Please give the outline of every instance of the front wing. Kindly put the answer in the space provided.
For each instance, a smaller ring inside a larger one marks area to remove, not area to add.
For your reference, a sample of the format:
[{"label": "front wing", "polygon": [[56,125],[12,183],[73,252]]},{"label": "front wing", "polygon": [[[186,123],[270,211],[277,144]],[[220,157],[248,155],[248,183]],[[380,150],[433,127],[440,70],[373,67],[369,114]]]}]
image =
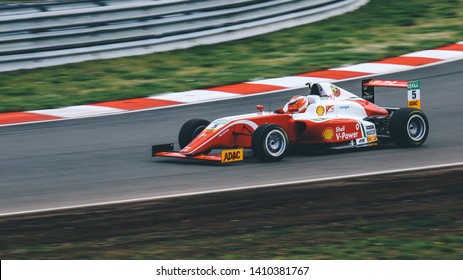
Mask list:
[{"label": "front wing", "polygon": [[186,155],[177,151],[174,151],[174,143],[169,144],[157,145],[152,146],[152,156],[177,158],[184,159],[192,159],[225,163],[237,161],[242,161],[244,158],[244,153],[243,148],[234,149],[230,150],[224,150],[219,154],[195,155]]}]

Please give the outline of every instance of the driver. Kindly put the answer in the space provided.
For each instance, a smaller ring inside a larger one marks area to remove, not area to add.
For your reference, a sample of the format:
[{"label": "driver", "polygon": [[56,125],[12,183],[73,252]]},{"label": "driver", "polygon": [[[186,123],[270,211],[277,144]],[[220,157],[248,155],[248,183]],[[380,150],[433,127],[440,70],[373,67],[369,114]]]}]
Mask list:
[{"label": "driver", "polygon": [[304,96],[296,95],[298,96],[293,96],[285,106],[284,105],[283,111],[286,113],[304,113],[307,109],[309,103],[306,97]]}]

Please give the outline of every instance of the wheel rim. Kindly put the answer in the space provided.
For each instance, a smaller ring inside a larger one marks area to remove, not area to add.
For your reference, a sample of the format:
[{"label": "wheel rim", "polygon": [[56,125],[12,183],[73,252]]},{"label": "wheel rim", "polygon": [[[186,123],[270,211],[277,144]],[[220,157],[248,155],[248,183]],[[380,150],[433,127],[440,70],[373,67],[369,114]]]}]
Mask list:
[{"label": "wheel rim", "polygon": [[273,157],[277,157],[282,155],[284,152],[286,148],[286,138],[282,131],[278,130],[274,129],[276,130],[273,130],[269,133],[268,134],[265,139],[265,146],[268,153],[270,155]]},{"label": "wheel rim", "polygon": [[408,120],[407,127],[408,134],[410,138],[414,141],[420,141],[424,136],[426,132],[426,124],[424,120],[421,116],[417,115],[414,115]]}]

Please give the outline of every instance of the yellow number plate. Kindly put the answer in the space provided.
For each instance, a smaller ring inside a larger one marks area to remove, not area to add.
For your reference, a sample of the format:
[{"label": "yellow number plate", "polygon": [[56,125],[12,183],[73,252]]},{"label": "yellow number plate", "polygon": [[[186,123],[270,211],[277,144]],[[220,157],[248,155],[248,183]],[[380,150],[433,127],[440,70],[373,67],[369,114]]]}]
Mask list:
[{"label": "yellow number plate", "polygon": [[221,156],[222,161],[220,162],[224,163],[238,161],[242,161],[244,158],[244,151],[242,148],[240,149],[226,150],[222,151]]},{"label": "yellow number plate", "polygon": [[408,107],[412,108],[416,108],[420,109],[420,100],[411,100],[413,101],[408,101]]}]

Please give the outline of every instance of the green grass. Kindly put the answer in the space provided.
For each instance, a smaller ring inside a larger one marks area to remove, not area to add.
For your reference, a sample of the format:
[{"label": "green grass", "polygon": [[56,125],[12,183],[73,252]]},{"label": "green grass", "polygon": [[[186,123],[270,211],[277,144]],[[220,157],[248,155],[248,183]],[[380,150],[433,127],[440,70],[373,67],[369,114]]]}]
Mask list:
[{"label": "green grass", "polygon": [[[131,240],[121,240],[118,250],[104,257],[114,257],[113,253],[117,254],[122,258],[133,252],[137,252],[137,258],[165,258],[172,259],[183,258],[206,259],[453,259],[463,257],[462,247],[463,243],[463,238],[455,233],[440,235],[440,233],[429,233],[429,228],[424,226],[413,226],[407,225],[412,221],[405,219],[401,222],[391,222],[369,219],[368,224],[381,223],[380,227],[365,233],[358,222],[340,227],[334,223],[327,223],[322,230],[313,227],[301,225],[282,228],[265,228],[255,229],[249,232],[210,239],[201,237],[190,237],[186,234],[187,239],[183,241],[169,241],[159,242],[159,237],[146,235],[136,236],[142,240],[146,240],[141,245]],[[435,228],[462,226],[451,223],[439,222]],[[432,215],[431,217],[417,217],[421,219],[439,219]],[[79,244],[73,244],[69,246],[79,248]]]},{"label": "green grass", "polygon": [[[71,217],[68,224],[62,221],[46,229],[34,231],[31,226],[18,226],[18,230],[23,228],[25,233],[18,233],[14,236],[2,236],[4,248],[2,259],[18,258],[23,259],[38,258],[95,259],[275,259],[463,259],[463,239],[461,229],[463,221],[455,214],[445,217],[450,210],[434,212],[425,210],[424,215],[413,215],[405,214],[386,219],[383,214],[378,213],[377,217],[366,217],[356,218],[351,216],[344,220],[332,218],[336,221],[315,223],[305,222],[293,225],[288,222],[279,223],[272,217],[268,217],[267,223],[258,219],[251,222],[237,219],[219,222],[220,214],[215,221],[210,221],[202,226],[195,225],[195,221],[183,221],[167,230],[163,224],[150,225],[145,229],[118,235],[119,226],[110,226],[97,228],[109,232],[99,234],[87,232],[85,226],[79,224],[75,227]],[[432,226],[427,222],[432,220]]]},{"label": "green grass", "polygon": [[39,69],[13,71],[0,74],[0,112],[16,111],[56,107],[145,96],[168,92],[183,91],[251,80],[284,76],[395,56],[413,51],[437,47],[463,40],[463,0],[412,0],[408,1],[396,0],[383,1],[379,0],[372,0],[368,5],[356,11],[316,23],[237,41],[210,46],[200,46],[189,49],[155,54],[114,59],[93,61]]}]

